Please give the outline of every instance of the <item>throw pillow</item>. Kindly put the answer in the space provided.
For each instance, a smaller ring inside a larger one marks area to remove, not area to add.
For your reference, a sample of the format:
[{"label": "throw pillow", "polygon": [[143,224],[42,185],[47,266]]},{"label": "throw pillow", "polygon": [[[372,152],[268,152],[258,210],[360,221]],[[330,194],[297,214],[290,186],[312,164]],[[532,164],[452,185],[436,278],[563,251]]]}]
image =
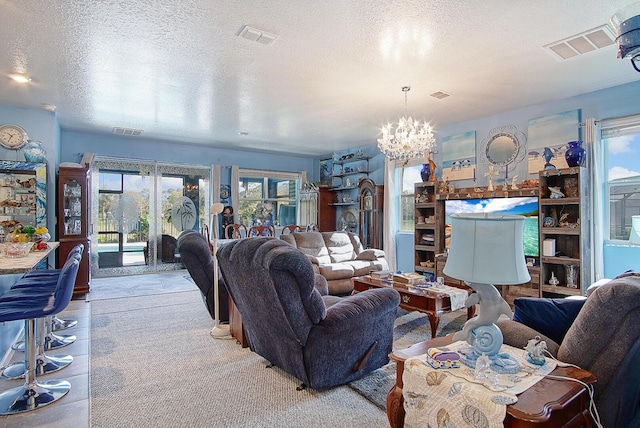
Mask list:
[{"label": "throw pillow", "polygon": [[587,299],[551,298],[516,298],[514,301],[514,313],[513,320],[521,323],[530,327],[560,344]]}]

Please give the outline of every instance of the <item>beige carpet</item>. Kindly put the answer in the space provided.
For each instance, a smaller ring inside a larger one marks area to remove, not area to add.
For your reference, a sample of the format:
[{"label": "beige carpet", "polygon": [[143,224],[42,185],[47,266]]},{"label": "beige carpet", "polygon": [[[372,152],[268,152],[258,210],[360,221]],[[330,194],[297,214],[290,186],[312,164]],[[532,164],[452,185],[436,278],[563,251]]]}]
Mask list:
[{"label": "beige carpet", "polygon": [[331,427],[388,427],[385,412],[347,386],[321,392],[311,390],[297,391],[298,381],[277,368],[266,368],[267,361],[231,340],[215,340],[208,334],[213,324],[197,291],[91,301],[91,427]]}]

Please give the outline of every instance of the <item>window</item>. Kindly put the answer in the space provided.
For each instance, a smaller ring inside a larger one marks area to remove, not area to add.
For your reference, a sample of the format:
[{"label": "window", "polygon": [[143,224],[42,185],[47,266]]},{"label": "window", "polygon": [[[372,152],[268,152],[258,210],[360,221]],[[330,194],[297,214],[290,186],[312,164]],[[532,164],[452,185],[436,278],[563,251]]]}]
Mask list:
[{"label": "window", "polygon": [[414,232],[414,200],[414,184],[422,181],[420,173],[423,164],[415,164],[415,161],[414,164],[410,164],[402,168],[402,188],[400,202],[400,232]]},{"label": "window", "polygon": [[241,170],[239,172],[239,192],[238,215],[237,221],[247,226],[256,225],[288,225],[297,223],[298,191],[302,179],[298,173],[292,173],[250,170]]},{"label": "window", "polygon": [[609,239],[628,241],[630,235],[632,223],[632,216],[640,215],[640,116],[604,122],[602,128],[602,135],[604,152],[606,193],[605,198],[609,204],[608,221]]}]

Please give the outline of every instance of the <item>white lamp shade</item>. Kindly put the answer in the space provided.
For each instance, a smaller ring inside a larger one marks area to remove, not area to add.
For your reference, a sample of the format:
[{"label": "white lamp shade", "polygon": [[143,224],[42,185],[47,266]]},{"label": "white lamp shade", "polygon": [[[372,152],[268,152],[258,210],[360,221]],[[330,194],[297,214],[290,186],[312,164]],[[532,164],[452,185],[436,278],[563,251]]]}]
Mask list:
[{"label": "white lamp shade", "polygon": [[525,218],[521,216],[510,215],[464,214],[451,215],[451,242],[446,264],[444,268],[444,274],[453,278],[474,283],[509,285],[525,283],[531,279],[526,266],[523,237]]},{"label": "white lamp shade", "polygon": [[636,215],[632,216],[632,227],[630,235],[629,242],[633,244],[640,244],[640,215]]}]

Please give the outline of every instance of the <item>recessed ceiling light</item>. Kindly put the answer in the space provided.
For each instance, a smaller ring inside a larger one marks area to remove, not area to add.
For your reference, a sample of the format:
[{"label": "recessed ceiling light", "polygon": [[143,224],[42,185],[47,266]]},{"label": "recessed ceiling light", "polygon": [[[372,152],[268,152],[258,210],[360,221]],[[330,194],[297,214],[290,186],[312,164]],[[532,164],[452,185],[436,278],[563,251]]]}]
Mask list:
[{"label": "recessed ceiling light", "polygon": [[237,133],[241,136],[248,136],[249,134],[248,132],[240,131],[242,132]]},{"label": "recessed ceiling light", "polygon": [[19,83],[27,83],[31,81],[32,79],[29,77],[25,75],[21,74],[9,74],[9,77],[15,81]]}]

